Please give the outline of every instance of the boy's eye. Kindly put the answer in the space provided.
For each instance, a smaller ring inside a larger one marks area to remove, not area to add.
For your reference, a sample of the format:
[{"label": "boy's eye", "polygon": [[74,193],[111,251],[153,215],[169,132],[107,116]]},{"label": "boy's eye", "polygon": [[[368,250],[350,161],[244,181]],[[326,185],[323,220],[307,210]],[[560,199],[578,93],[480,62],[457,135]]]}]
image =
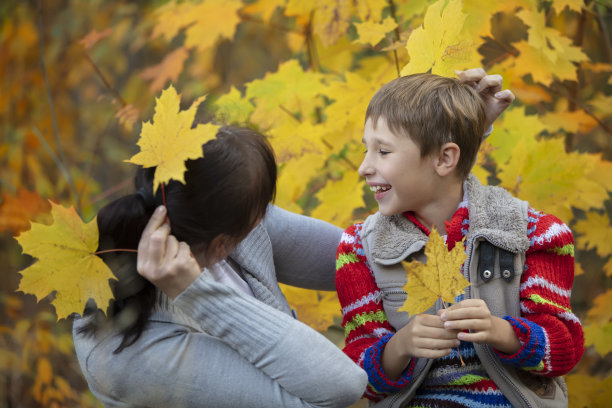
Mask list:
[{"label": "boy's eye", "polygon": [[379,154],[383,155],[383,156],[391,152],[385,150],[379,149]]}]

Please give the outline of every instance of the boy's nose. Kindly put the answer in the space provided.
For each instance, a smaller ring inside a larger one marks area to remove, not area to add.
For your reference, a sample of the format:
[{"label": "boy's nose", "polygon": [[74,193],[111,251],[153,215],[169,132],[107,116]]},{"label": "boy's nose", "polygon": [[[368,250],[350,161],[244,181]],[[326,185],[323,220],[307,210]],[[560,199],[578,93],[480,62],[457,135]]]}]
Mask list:
[{"label": "boy's nose", "polygon": [[361,177],[365,177],[373,174],[373,169],[371,165],[370,165],[366,153],[366,158],[365,156],[363,160],[359,167],[358,172]]}]

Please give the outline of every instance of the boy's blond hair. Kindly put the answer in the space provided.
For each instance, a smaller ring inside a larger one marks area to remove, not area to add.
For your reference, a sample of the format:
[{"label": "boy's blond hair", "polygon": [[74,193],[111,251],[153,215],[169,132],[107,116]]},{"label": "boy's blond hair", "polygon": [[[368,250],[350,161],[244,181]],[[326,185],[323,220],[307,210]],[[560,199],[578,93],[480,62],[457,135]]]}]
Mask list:
[{"label": "boy's blond hair", "polygon": [[479,94],[469,86],[461,83],[458,79],[442,77],[431,74],[416,74],[398,78],[382,86],[369,103],[366,114],[366,121],[371,118],[374,129],[379,118],[384,118],[389,129],[396,135],[408,135],[420,148],[422,158],[434,152],[444,144],[450,142],[456,143],[460,149],[460,157],[457,166],[457,174],[463,178],[467,177],[475,161],[482,137],[485,131],[485,122],[486,118],[485,105]]}]

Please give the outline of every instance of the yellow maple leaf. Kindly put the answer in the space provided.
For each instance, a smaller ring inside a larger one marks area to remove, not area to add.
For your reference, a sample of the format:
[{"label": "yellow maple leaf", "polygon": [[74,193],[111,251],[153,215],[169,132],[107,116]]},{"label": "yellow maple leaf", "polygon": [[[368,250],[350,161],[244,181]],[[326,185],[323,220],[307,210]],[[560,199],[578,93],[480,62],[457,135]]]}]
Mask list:
[{"label": "yellow maple leaf", "polygon": [[51,225],[32,223],[32,228],[16,237],[24,252],[38,259],[34,264],[21,271],[22,277],[18,290],[35,295],[39,300],[55,291],[56,295],[52,303],[55,307],[59,319],[65,318],[72,313],[82,313],[88,299],[92,298],[103,311],[112,297],[109,280],[115,278],[108,266],[95,253],[98,247],[98,231],[97,222],[95,218],[87,224],[83,223],[73,207],[65,208],[51,202],[51,214],[54,220]]},{"label": "yellow maple leaf", "polygon": [[[526,41],[521,41],[512,45],[519,51],[519,56],[512,60],[511,66],[517,75],[524,76],[531,74],[534,81],[548,85],[556,78],[560,80],[571,80],[576,81],[576,67],[572,62],[578,62],[588,59],[581,51],[577,51],[578,55],[572,54],[568,56],[560,57],[558,56],[555,61],[550,60],[543,51],[532,46]],[[571,47],[571,40],[564,38],[559,40],[565,47]]]},{"label": "yellow maple leaf", "polygon": [[343,148],[350,140],[360,141],[363,135],[363,124],[367,107],[370,100],[376,92],[384,83],[385,78],[378,80],[369,80],[355,73],[347,72],[344,75],[345,81],[334,80],[329,82],[329,84],[321,93],[334,102],[325,107],[325,113],[327,117],[326,126],[331,136],[325,139],[336,150]]},{"label": "yellow maple leaf", "polygon": [[355,12],[361,21],[379,21],[381,17],[383,10],[390,5],[387,0],[357,0],[353,2],[355,8]]},{"label": "yellow maple leaf", "polygon": [[412,32],[406,45],[406,49],[411,57],[409,63],[402,68],[401,75],[406,75],[430,71],[433,73],[444,76],[455,76],[455,70],[476,66],[480,66],[480,57],[477,51],[479,45],[471,39],[461,35],[464,25],[466,14],[462,12],[462,0],[450,0],[445,6],[445,0],[439,0],[427,9],[423,25]]},{"label": "yellow maple leaf", "polygon": [[612,275],[612,257],[610,257],[604,266],[603,269],[607,277],[611,277]]},{"label": "yellow maple leaf", "polygon": [[514,10],[520,7],[532,7],[533,3],[529,0],[507,0],[501,1],[479,0],[463,0],[464,10],[467,15],[464,26],[465,30],[469,31],[469,35],[475,38],[484,37],[494,37],[491,31],[491,19],[495,14],[504,12],[513,14]]},{"label": "yellow maple leaf", "polygon": [[219,120],[223,123],[230,124],[243,124],[247,122],[254,109],[254,106],[247,99],[242,97],[240,92],[233,86],[232,86],[229,92],[220,97],[215,101],[214,106],[216,109],[215,114],[218,120]]},{"label": "yellow maple leaf", "polygon": [[208,141],[215,138],[219,126],[211,124],[201,124],[193,129],[191,127],[198,107],[205,97],[201,97],[194,101],[190,108],[184,111],[180,111],[180,96],[171,84],[156,100],[155,113],[153,123],[144,121],[138,143],[142,151],[125,161],[145,167],[156,167],[154,179],[154,189],[156,190],[162,183],[166,183],[173,179],[184,183],[185,160],[203,157],[202,145]]},{"label": "yellow maple leaf", "polygon": [[339,226],[351,224],[353,217],[353,209],[364,206],[363,195],[363,188],[364,182],[356,171],[350,170],[343,175],[340,180],[329,180],[324,188],[317,192],[316,196],[321,203],[319,206],[312,211],[311,216],[318,218]]},{"label": "yellow maple leaf", "polygon": [[[541,117],[541,121],[547,125],[550,132],[563,131],[567,133],[575,133],[579,132],[585,134],[598,125],[595,119],[582,110],[570,111],[565,110],[565,111],[547,113]],[[612,97],[609,101],[612,102]]]},{"label": "yellow maple leaf", "polygon": [[260,15],[264,22],[269,22],[277,8],[282,8],[285,4],[285,0],[258,0],[246,5],[245,5],[241,12],[248,15]]},{"label": "yellow maple leaf", "polygon": [[543,209],[548,213],[554,214],[566,223],[573,218],[572,207],[587,210],[592,207],[598,208],[603,206],[604,201],[608,199],[608,186],[612,180],[604,180],[606,177],[600,173],[610,168],[609,163],[601,160],[600,155],[574,152],[566,152],[563,139],[557,138],[538,141],[526,150],[523,139],[517,140],[517,148],[512,150],[510,159],[505,163],[500,163],[498,176],[501,181],[500,185],[510,191],[515,195],[527,201],[535,208]]},{"label": "yellow maple leaf", "polygon": [[316,97],[324,87],[322,74],[311,71],[304,71],[297,60],[293,59],[281,64],[276,72],[267,74],[263,79],[258,79],[246,84],[246,98],[254,100],[255,108],[250,120],[261,128],[267,129],[279,121],[286,119],[288,115],[298,115],[302,117],[307,117],[314,111],[315,107],[323,105],[322,101]]},{"label": "yellow maple leaf", "polygon": [[548,129],[537,115],[528,115],[524,107],[520,107],[507,110],[503,115],[501,121],[498,120],[495,124],[494,133],[486,140],[496,149],[490,154],[497,163],[504,163],[511,159],[517,159],[515,151],[519,143],[524,143],[524,149],[528,151],[532,150],[537,143],[536,136]]},{"label": "yellow maple leaf", "polygon": [[464,290],[471,283],[461,274],[461,266],[466,258],[465,249],[462,242],[458,242],[450,252],[434,226],[429,236],[429,241],[425,247],[426,264],[416,261],[407,262],[403,260],[402,264],[407,272],[407,281],[403,288],[407,294],[407,298],[404,304],[398,310],[407,312],[411,315],[422,313],[434,305],[440,297],[445,303],[454,303],[457,295],[462,294]]},{"label": "yellow maple leaf", "polygon": [[559,60],[578,62],[589,59],[582,51],[580,47],[575,46],[569,38],[563,36],[559,30],[546,26],[546,16],[544,12],[524,9],[516,14],[529,27],[528,32],[528,43],[532,48],[537,50],[543,54],[551,63],[555,63]]},{"label": "yellow maple leaf", "polygon": [[341,317],[339,301],[335,292],[326,292],[303,289],[282,284],[279,285],[290,306],[295,309],[299,320],[320,332],[326,331],[334,322],[334,317]]},{"label": "yellow maple leaf", "polygon": [[317,6],[316,13],[314,17],[313,31],[320,39],[325,46],[330,46],[344,36],[350,24],[352,13],[350,2],[343,0],[326,0],[317,2]]},{"label": "yellow maple leaf", "polygon": [[318,153],[307,153],[302,156],[294,158],[283,164],[279,174],[277,186],[277,193],[275,201],[278,205],[285,209],[296,212],[301,213],[302,209],[296,203],[308,186],[309,182],[315,177],[321,174],[321,170],[325,164],[327,157]]},{"label": "yellow maple leaf", "polygon": [[593,301],[593,306],[588,310],[586,319],[585,323],[592,324],[599,324],[606,323],[612,321],[612,289],[607,289],[605,292],[597,296]]},{"label": "yellow maple leaf", "polygon": [[607,323],[595,325],[588,325],[584,326],[585,344],[586,347],[593,345],[596,351],[603,357],[612,351],[612,322],[607,322]]},{"label": "yellow maple leaf", "polygon": [[567,382],[569,402],[569,407],[606,407],[612,399],[612,376],[602,377],[592,375],[589,373],[573,373],[565,377]]},{"label": "yellow maple leaf", "polygon": [[152,34],[153,38],[164,36],[169,43],[181,30],[185,28],[185,38],[184,45],[189,48],[194,47],[201,51],[205,51],[211,47],[220,39],[232,39],[240,19],[237,12],[243,5],[240,0],[227,0],[220,2],[213,0],[205,0],[199,3],[183,2],[179,3],[173,1],[157,9],[157,23]]},{"label": "yellow maple leaf", "polygon": [[347,36],[343,36],[335,43],[327,47],[323,45],[318,37],[315,37],[316,48],[319,65],[327,72],[345,73],[350,71],[354,63],[353,56],[356,53],[361,52],[361,46],[350,41]]},{"label": "yellow maple leaf", "polygon": [[279,164],[283,164],[294,158],[302,157],[305,154],[312,153],[327,156],[329,151],[323,140],[323,136],[327,133],[327,127],[323,124],[313,124],[308,121],[300,122],[296,120],[287,120],[274,127],[268,133],[270,142],[273,147],[275,153]]},{"label": "yellow maple leaf", "polygon": [[354,42],[369,44],[375,47],[386,35],[386,34],[397,27],[397,22],[391,17],[389,16],[379,23],[372,21],[366,21],[362,23],[354,23],[359,36]]},{"label": "yellow maple leaf", "polygon": [[584,0],[555,0],[551,5],[555,8],[557,13],[561,13],[566,7],[570,10],[580,13],[582,8],[584,7]]},{"label": "yellow maple leaf", "polygon": [[610,225],[610,219],[606,213],[602,214],[591,211],[586,214],[586,219],[582,219],[576,222],[573,229],[580,235],[577,239],[580,248],[587,250],[595,249],[599,256],[604,258],[612,254],[612,228]]}]

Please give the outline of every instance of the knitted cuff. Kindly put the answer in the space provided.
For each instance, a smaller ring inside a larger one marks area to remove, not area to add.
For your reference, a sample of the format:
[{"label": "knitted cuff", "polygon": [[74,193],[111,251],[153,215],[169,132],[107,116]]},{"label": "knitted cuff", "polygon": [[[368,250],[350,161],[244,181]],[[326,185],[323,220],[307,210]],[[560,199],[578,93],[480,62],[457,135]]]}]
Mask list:
[{"label": "knitted cuff", "polygon": [[521,344],[521,346],[517,352],[513,354],[507,354],[495,349],[494,349],[501,362],[519,367],[528,368],[535,368],[540,365],[545,354],[546,338],[543,328],[537,324],[523,318],[516,318],[509,316],[504,316],[503,319],[509,322]]},{"label": "knitted cuff", "polygon": [[416,359],[412,358],[408,366],[400,378],[395,381],[390,380],[385,374],[381,364],[384,347],[393,335],[393,332],[383,337],[367,349],[364,356],[363,367],[368,375],[369,383],[376,391],[386,393],[399,391],[405,386],[409,384],[412,379]]}]

